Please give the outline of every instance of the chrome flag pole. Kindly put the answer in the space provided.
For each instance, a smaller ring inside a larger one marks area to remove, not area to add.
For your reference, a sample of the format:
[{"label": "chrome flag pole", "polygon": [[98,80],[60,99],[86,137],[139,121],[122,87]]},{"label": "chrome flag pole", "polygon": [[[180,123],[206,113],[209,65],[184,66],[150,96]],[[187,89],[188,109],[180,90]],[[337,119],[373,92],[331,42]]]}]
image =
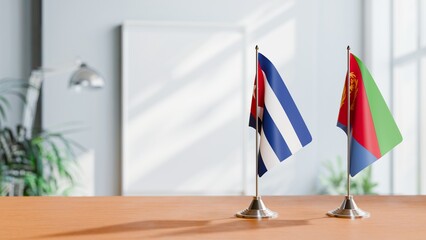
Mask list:
[{"label": "chrome flag pole", "polygon": [[255,46],[256,56],[255,55],[256,63],[256,74],[255,78],[256,84],[255,96],[256,102],[256,115],[255,113],[256,121],[256,125],[255,144],[255,149],[256,147],[255,156],[256,162],[255,177],[256,181],[255,186],[256,186],[255,197],[259,199],[258,184],[259,177],[258,174],[259,165],[258,161],[259,141],[258,142],[259,134],[259,129],[258,110],[259,102],[258,98],[259,94],[258,88],[259,90],[258,79],[258,49],[259,49],[258,45]]},{"label": "chrome flag pole", "polygon": [[347,193],[344,200],[339,208],[331,211],[327,212],[327,215],[332,217],[349,218],[353,219],[358,218],[367,218],[370,214],[358,208],[352,195],[350,195],[350,171],[351,149],[351,100],[350,96],[351,92],[351,87],[350,89],[351,84],[350,57],[350,46],[347,46],[347,77],[346,81],[347,81],[346,85],[347,111]]},{"label": "chrome flag pole", "polygon": [[255,174],[256,184],[255,195],[249,207],[246,209],[237,213],[236,212],[236,216],[242,218],[255,218],[259,219],[264,218],[274,218],[278,216],[278,214],[268,209],[263,202],[259,194],[259,190],[258,185],[259,177],[258,173],[259,167],[258,159],[259,155],[259,129],[258,110],[259,102],[258,95],[259,97],[258,91],[259,87],[258,80],[258,50],[259,48],[257,44],[255,47],[256,53],[256,66],[255,89],[254,93],[256,102],[256,115],[255,113],[256,121],[256,135],[255,139],[256,143],[255,145],[256,149],[255,153],[256,155],[255,159],[256,159],[256,170]]}]

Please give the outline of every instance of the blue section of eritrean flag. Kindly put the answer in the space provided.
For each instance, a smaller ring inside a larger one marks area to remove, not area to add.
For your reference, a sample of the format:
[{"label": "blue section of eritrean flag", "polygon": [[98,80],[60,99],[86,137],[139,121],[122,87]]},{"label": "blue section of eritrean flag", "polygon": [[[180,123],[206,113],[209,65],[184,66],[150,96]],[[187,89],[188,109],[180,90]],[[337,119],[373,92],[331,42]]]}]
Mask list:
[{"label": "blue section of eritrean flag", "polygon": [[259,131],[260,137],[259,162],[259,176],[262,176],[267,171],[293,154],[312,141],[312,137],[285,84],[275,67],[266,57],[259,53],[258,57],[259,61],[258,70],[258,94],[259,98],[257,108],[256,103],[255,94],[253,94],[249,125],[255,129],[256,123],[255,118],[257,109],[258,113]]}]

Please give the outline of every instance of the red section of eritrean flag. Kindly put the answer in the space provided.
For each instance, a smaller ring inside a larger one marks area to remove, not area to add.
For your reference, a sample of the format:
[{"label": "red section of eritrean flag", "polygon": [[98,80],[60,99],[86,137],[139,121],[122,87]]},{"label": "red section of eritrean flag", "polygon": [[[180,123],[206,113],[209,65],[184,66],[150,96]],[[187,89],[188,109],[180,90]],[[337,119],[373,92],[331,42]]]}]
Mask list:
[{"label": "red section of eritrean flag", "polygon": [[[350,112],[351,120],[350,124],[351,126],[352,137],[364,148],[377,158],[381,158],[381,154],[372,115],[365,88],[361,71],[357,61],[354,56],[355,55],[350,54],[350,84],[351,114]],[[347,109],[348,105],[347,98],[347,76],[346,78],[345,85],[342,97],[338,119],[338,124],[347,129]]]}]

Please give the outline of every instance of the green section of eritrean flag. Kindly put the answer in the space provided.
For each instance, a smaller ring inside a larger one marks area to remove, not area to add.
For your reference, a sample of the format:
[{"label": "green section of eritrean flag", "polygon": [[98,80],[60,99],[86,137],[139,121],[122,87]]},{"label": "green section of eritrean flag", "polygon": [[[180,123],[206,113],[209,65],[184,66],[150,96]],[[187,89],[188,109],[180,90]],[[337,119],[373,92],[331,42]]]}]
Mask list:
[{"label": "green section of eritrean flag", "polygon": [[362,75],[362,77],[366,92],[371,112],[379,146],[382,157],[385,154],[402,141],[402,136],[385,101],[382,96],[371,75],[368,70],[359,58],[353,55],[355,57]]}]

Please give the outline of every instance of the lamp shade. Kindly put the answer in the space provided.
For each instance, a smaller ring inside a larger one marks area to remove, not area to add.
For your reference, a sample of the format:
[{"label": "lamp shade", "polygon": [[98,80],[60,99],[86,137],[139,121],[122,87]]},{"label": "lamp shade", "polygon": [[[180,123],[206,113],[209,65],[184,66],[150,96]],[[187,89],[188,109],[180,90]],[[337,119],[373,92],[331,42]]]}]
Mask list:
[{"label": "lamp shade", "polygon": [[72,88],[80,89],[81,88],[98,89],[103,87],[104,85],[104,79],[93,69],[88,66],[84,63],[82,63],[78,68],[72,75],[70,80],[69,85]]}]

